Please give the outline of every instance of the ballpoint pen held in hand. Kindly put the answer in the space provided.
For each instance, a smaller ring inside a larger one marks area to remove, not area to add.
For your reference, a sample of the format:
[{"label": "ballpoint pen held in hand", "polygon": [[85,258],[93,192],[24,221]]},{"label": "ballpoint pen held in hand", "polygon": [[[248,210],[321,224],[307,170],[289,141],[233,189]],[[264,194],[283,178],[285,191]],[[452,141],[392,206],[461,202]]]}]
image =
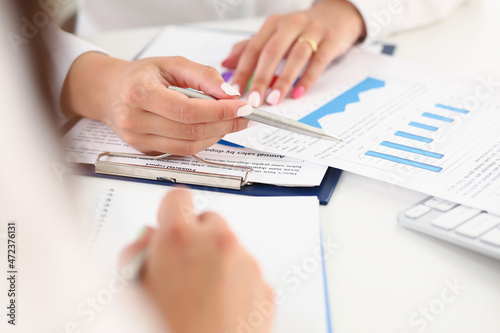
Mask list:
[{"label": "ballpoint pen held in hand", "polygon": [[[296,133],[312,137],[334,141],[341,142],[341,139],[327,134],[321,129],[311,126],[289,118],[256,108],[253,108],[253,111],[250,115],[244,116],[244,118],[264,124]],[[168,88],[183,94],[191,98],[208,99],[215,100],[215,98],[209,95],[189,89],[182,88],[170,85]]]}]

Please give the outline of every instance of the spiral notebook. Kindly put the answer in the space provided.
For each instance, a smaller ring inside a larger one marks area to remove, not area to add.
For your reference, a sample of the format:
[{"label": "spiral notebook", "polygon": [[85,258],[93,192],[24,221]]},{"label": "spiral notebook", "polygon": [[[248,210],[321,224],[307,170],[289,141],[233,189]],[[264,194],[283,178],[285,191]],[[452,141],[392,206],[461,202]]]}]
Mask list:
[{"label": "spiral notebook", "polygon": [[[224,217],[241,243],[257,261],[261,267],[264,277],[276,292],[278,303],[276,309],[273,332],[291,333],[296,332],[331,332],[327,287],[323,260],[316,255],[324,248],[321,239],[319,216],[319,205],[317,197],[252,197],[228,195],[207,196],[207,192],[198,191],[193,194],[197,213],[208,210],[215,211]],[[79,195],[83,202],[90,203],[85,220],[90,221],[88,227],[91,250],[110,264],[116,261],[120,251],[137,237],[140,230],[146,225],[156,226],[156,213],[165,191],[136,191],[108,188],[95,190],[95,186],[87,185]],[[307,279],[303,279],[293,273],[293,266],[302,265],[307,261]],[[306,303],[309,311],[303,310]]]}]

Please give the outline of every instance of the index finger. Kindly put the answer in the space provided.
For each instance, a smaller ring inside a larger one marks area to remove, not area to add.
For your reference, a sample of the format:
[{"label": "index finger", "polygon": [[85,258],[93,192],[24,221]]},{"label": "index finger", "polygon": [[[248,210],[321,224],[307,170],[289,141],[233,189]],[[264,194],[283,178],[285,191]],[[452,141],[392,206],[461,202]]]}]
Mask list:
[{"label": "index finger", "polygon": [[210,100],[190,98],[178,92],[170,90],[161,83],[150,88],[142,102],[139,104],[142,109],[152,112],[161,116],[180,123],[190,124],[216,122],[228,120],[248,115],[252,113],[252,108],[243,101],[226,99],[224,100]]},{"label": "index finger", "polygon": [[157,58],[152,58],[164,79],[170,83],[185,88],[192,88],[206,93],[219,99],[238,98],[240,93],[224,81],[220,73],[214,68],[210,66],[200,64],[189,60],[183,57],[161,57]]},{"label": "index finger", "polygon": [[239,57],[233,77],[231,82],[232,84],[240,87],[240,92],[244,92],[245,88],[251,77],[257,64],[261,52],[267,42],[276,30],[277,25],[282,16],[278,15],[270,15],[267,19],[257,34],[253,38],[249,40],[245,48]]}]

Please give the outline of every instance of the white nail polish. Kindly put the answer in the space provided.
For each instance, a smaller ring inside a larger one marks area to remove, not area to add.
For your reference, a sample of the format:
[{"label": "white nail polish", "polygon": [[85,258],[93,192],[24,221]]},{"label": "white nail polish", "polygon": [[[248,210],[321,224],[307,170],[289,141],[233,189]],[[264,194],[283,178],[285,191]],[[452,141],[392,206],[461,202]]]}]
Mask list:
[{"label": "white nail polish", "polygon": [[271,105],[275,105],[278,104],[279,101],[281,96],[281,92],[277,89],[275,89],[267,96],[266,101],[267,103]]},{"label": "white nail polish", "polygon": [[237,110],[237,116],[239,117],[243,117],[249,115],[253,112],[253,108],[249,105],[245,105],[241,107]]},{"label": "white nail polish", "polygon": [[240,86],[241,85],[234,83],[236,84],[231,84],[231,86],[239,93],[237,94],[241,94],[239,92],[241,91]]},{"label": "white nail polish", "polygon": [[260,105],[260,99],[261,101],[260,95],[257,91],[253,91],[249,96],[247,100],[247,103],[254,107],[259,107]]},{"label": "white nail polish", "polygon": [[234,96],[241,96],[238,90],[237,90],[232,86],[227,83],[223,83],[221,86],[221,88],[227,95]]}]

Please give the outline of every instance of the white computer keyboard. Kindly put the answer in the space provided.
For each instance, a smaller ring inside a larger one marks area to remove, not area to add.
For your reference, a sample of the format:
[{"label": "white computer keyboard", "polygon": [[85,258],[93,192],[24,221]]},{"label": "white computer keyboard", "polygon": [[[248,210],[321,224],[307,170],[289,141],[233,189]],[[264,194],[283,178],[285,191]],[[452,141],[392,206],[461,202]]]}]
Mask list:
[{"label": "white computer keyboard", "polygon": [[398,214],[398,222],[402,225],[472,250],[495,258],[500,260],[500,217],[493,215],[481,210],[457,204],[434,197],[428,197]]}]

